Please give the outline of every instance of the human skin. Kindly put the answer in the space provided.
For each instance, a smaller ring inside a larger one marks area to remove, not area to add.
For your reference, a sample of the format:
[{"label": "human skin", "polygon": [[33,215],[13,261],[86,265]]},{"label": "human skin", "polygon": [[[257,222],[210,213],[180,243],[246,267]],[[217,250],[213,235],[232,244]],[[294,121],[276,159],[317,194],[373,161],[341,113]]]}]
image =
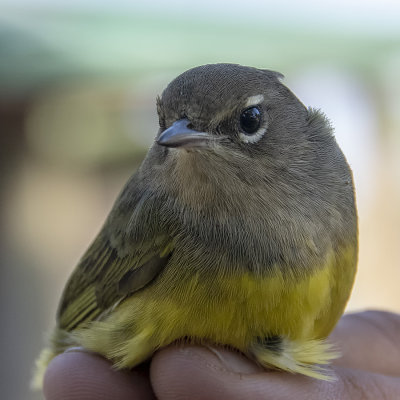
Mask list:
[{"label": "human skin", "polygon": [[332,370],[338,379],[331,382],[317,380],[303,376],[274,371],[266,371],[258,367],[255,363],[234,351],[222,348],[187,345],[172,345],[157,352],[149,363],[131,371],[117,371],[111,368],[110,362],[97,355],[81,351],[66,352],[54,358],[46,371],[44,382],[44,392],[46,400],[102,400],[115,399],[124,400],[143,399],[176,400],[180,399],[207,400],[221,399],[238,400],[256,399],[267,400],[284,400],[288,399],[307,400],[378,400],[400,399],[400,315],[381,311],[369,311],[360,313],[344,315],[329,339],[342,351],[342,357],[335,361]]}]

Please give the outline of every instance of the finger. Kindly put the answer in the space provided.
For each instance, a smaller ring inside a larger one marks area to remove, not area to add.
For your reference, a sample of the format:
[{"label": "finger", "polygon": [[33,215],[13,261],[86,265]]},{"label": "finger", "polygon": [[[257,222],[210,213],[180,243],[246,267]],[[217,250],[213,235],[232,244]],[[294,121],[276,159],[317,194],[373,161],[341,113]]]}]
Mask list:
[{"label": "finger", "polygon": [[294,375],[282,372],[270,371],[259,372],[258,367],[242,356],[222,349],[217,351],[218,355],[203,347],[189,346],[182,348],[172,346],[155,354],[151,368],[151,379],[153,387],[158,399],[165,400],[185,399],[198,400],[202,399],[213,400],[221,399],[240,400],[254,399],[267,400],[285,400],[290,399],[303,400],[353,400],[400,399],[400,381],[396,378],[360,371],[341,368],[334,368],[338,378],[335,382],[321,381],[298,375]]},{"label": "finger", "polygon": [[345,315],[340,321],[331,336],[331,340],[336,343],[341,350],[342,354],[341,358],[335,361],[335,365],[339,365],[389,375],[400,376],[400,316],[392,313],[376,311],[365,312]]},{"label": "finger", "polygon": [[112,368],[110,362],[94,354],[82,352],[69,352],[57,356],[50,363],[45,374],[43,390],[46,400],[76,400],[80,399],[93,400],[106,400],[113,399],[126,400],[141,399],[145,400],[156,399],[152,391],[149,380],[148,375],[137,371],[118,371]]}]

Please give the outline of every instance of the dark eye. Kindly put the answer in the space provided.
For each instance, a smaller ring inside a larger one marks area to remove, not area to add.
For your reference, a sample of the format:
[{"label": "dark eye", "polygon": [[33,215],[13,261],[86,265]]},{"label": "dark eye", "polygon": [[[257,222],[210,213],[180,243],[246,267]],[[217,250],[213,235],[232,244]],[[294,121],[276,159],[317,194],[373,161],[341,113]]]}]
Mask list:
[{"label": "dark eye", "polygon": [[242,112],[240,116],[240,124],[241,128],[246,134],[251,135],[255,133],[256,133],[260,126],[261,119],[261,115],[260,110],[256,107],[250,107]]}]

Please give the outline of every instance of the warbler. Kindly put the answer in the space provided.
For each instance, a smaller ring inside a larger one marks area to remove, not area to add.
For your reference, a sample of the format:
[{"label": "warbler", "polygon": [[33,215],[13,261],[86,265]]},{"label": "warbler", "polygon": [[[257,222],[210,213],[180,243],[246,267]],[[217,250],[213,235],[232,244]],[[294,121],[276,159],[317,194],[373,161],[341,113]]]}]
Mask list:
[{"label": "warbler", "polygon": [[342,314],[352,288],[356,270],[358,246],[357,214],[351,169],[334,138],[332,126],[322,112],[304,106],[282,82],[283,76],[277,72],[232,64],[211,64],[190,69],[172,81],[156,101],[160,128],[153,144],[139,169],[129,180],[117,199],[100,232],[81,259],[66,285],[59,306],[56,325],[48,346],[38,359],[35,384],[40,387],[45,366],[56,355],[76,346],[98,353],[110,360],[116,368],[131,368],[150,358],[155,351],[182,338],[193,342],[222,345],[237,349],[262,366],[321,379],[333,379],[325,365],[338,355],[326,339]]}]

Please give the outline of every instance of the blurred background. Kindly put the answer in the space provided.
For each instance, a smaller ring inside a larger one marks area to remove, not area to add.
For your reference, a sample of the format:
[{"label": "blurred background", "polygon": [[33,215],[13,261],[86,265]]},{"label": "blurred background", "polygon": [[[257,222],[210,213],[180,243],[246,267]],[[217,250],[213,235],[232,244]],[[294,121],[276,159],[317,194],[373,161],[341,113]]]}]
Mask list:
[{"label": "blurred background", "polygon": [[33,362],[44,342],[45,335],[52,325],[61,290],[72,269],[100,227],[121,187],[141,162],[157,131],[155,98],[173,77],[191,67],[205,63],[230,62],[277,70],[286,76],[285,82],[306,105],[323,109],[335,127],[337,139],[354,171],[360,219],[360,246],[359,271],[348,311],[372,308],[400,311],[400,67],[400,3],[396,1],[348,0],[259,1],[249,0],[245,2],[204,0],[196,4],[178,0],[142,2],[131,1],[59,0],[0,0],[0,311],[1,317],[0,342],[2,357],[0,372],[2,397],[6,399],[39,399],[27,389]]}]

